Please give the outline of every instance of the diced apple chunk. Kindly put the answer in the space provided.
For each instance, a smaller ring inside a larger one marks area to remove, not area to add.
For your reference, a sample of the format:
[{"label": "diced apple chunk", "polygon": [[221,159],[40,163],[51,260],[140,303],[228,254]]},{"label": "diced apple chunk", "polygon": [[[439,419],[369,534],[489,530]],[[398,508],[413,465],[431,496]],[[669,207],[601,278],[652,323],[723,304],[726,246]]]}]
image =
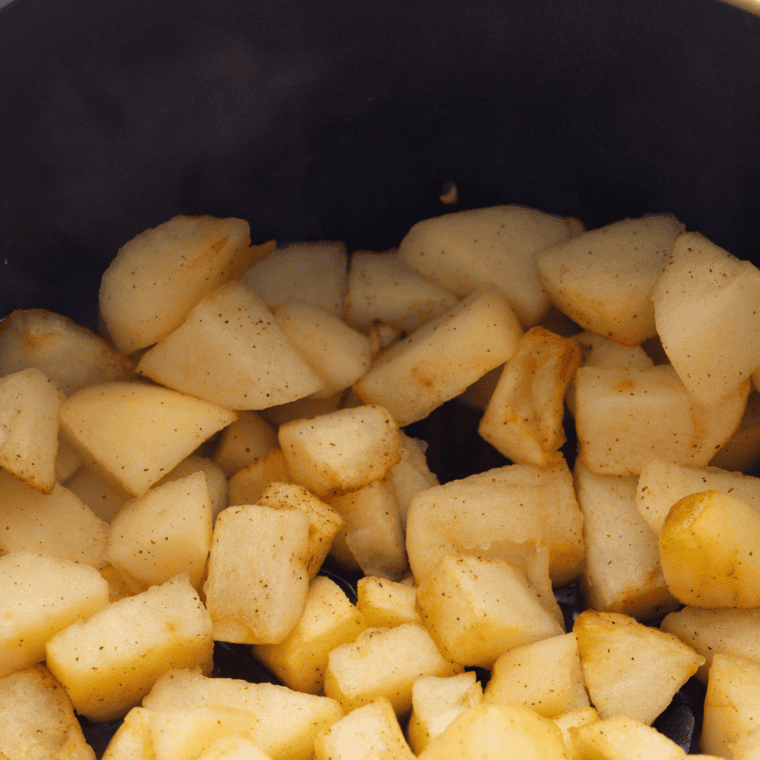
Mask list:
[{"label": "diced apple chunk", "polygon": [[537,542],[546,544],[549,551],[551,579],[556,586],[568,583],[579,575],[583,566],[582,516],[576,500],[572,477],[565,461],[547,469],[521,464],[497,468],[420,492],[412,500],[407,519],[407,550],[412,571],[419,583],[445,554],[459,553],[493,559],[505,559],[521,565],[535,554]]},{"label": "diced apple chunk", "polygon": [[251,683],[238,679],[205,677],[196,670],[172,670],[161,677],[143,701],[144,707],[157,712],[162,712],[206,705],[219,705],[247,711],[250,715],[250,726],[248,735],[261,749],[275,760],[308,760],[313,756],[315,736],[343,717],[343,712],[336,701],[326,697],[300,693],[286,687],[265,683]]},{"label": "diced apple chunk", "polygon": [[11,760],[17,758],[25,760],[95,760],[95,753],[86,741],[71,704],[65,692],[47,669],[39,664],[0,679],[0,755]]},{"label": "diced apple chunk", "polygon": [[717,450],[729,439],[740,423],[749,391],[749,381],[743,384],[715,406],[702,406],[693,399],[670,365],[658,365],[649,369],[614,367],[581,367],[576,374],[576,425],[581,459],[588,468],[600,474],[629,476],[639,474],[645,462],[653,458],[667,459],[684,465],[706,466]]},{"label": "diced apple chunk", "polygon": [[400,244],[398,257],[430,280],[460,296],[465,296],[487,283],[495,283],[505,294],[523,324],[536,324],[549,306],[548,296],[540,280],[533,257],[534,252],[569,238],[572,232],[565,219],[535,210],[514,205],[502,205],[448,214],[419,222],[412,227]]},{"label": "diced apple chunk", "polygon": [[423,278],[411,267],[400,260],[394,251],[383,253],[356,252],[352,254],[345,301],[347,322],[367,332],[375,323],[385,323],[410,333],[426,322],[454,306],[458,298],[447,290]]},{"label": "diced apple chunk", "polygon": [[296,400],[324,389],[324,384],[301,355],[290,343],[276,323],[274,316],[260,297],[241,282],[231,282],[209,293],[195,306],[181,325],[141,357],[136,370],[157,382],[181,392],[190,394],[230,409],[255,410]]},{"label": "diced apple chunk", "polygon": [[688,757],[683,749],[673,741],[645,723],[625,716],[619,716],[581,726],[570,730],[575,756],[597,760],[665,760],[684,760]]},{"label": "diced apple chunk", "polygon": [[407,623],[423,623],[416,606],[416,591],[413,586],[378,577],[364,576],[357,583],[357,608],[364,616],[369,627],[393,627]]},{"label": "diced apple chunk", "polygon": [[693,675],[704,661],[693,649],[674,636],[644,625],[621,613],[586,610],[576,618],[574,626],[586,685],[591,701],[603,719],[625,715],[650,725],[668,705],[679,688]]},{"label": "diced apple chunk", "polygon": [[349,566],[358,565],[365,574],[400,580],[408,567],[399,507],[391,482],[387,479],[375,481],[361,488],[330,500],[330,505],[344,520],[331,550],[336,558]]},{"label": "diced apple chunk", "polygon": [[415,756],[407,744],[392,705],[387,698],[380,696],[371,702],[355,709],[316,737],[314,746],[315,752],[315,760],[414,760]]},{"label": "diced apple chunk", "polygon": [[109,602],[108,583],[93,567],[22,551],[6,554],[0,558],[0,677],[45,659],[45,645],[49,639],[78,620],[88,617],[105,607]]},{"label": "diced apple chunk", "polygon": [[572,339],[564,338],[541,327],[534,327],[522,337],[513,356],[507,361],[478,427],[478,433],[501,453],[514,462],[547,467],[562,456],[557,452],[566,439],[563,427],[564,403],[565,391],[577,368],[580,358],[579,346]]},{"label": "diced apple chunk", "polygon": [[683,604],[706,608],[728,607],[751,608],[760,607],[760,512],[745,502],[718,491],[707,491],[685,497],[672,506],[658,539],[663,573],[670,592]]},{"label": "diced apple chunk", "polygon": [[283,453],[279,448],[273,448],[262,458],[253,462],[232,475],[228,482],[228,505],[249,505],[256,504],[268,486],[274,483],[286,483],[291,481]]},{"label": "diced apple chunk", "polygon": [[215,433],[236,419],[237,413],[212,403],[167,389],[140,382],[114,382],[89,387],[77,392],[64,401],[60,410],[61,428],[85,459],[134,496],[140,496]]},{"label": "diced apple chunk", "polygon": [[205,568],[211,541],[212,518],[210,497],[204,472],[198,472],[193,475],[155,487],[143,496],[127,503],[112,521],[105,555],[107,560],[122,573],[128,586],[135,593],[165,582],[181,573],[187,573],[190,584],[198,590]]},{"label": "diced apple chunk", "polygon": [[636,508],[637,478],[595,474],[578,460],[575,467],[576,487],[579,504],[584,517],[583,526],[586,560],[582,581],[585,602],[592,609],[622,612],[638,619],[647,619],[674,609],[678,603],[668,589],[662,571],[657,537]]},{"label": "diced apple chunk", "polygon": [[681,499],[692,494],[712,490],[721,491],[752,505],[760,512],[760,479],[740,472],[729,472],[713,466],[700,468],[685,466],[661,459],[653,459],[644,463],[638,480],[637,493],[637,507],[656,535],[660,534],[664,522],[672,506]]},{"label": "diced apple chunk", "polygon": [[204,585],[207,607],[213,621],[215,640],[249,644],[279,643],[284,640],[296,624],[304,608],[309,582],[306,564],[308,555],[309,516],[300,509],[276,509],[260,506],[232,506],[223,511],[217,518],[211,546],[207,579]]},{"label": "diced apple chunk", "polygon": [[350,387],[364,375],[370,366],[372,357],[369,339],[363,334],[345,324],[340,318],[321,308],[289,299],[275,310],[275,317],[278,325],[290,342],[299,352],[324,383],[324,387],[311,395],[317,398],[324,398]]},{"label": "diced apple chunk", "polygon": [[676,241],[664,271],[654,290],[653,299],[658,332],[667,355],[688,391],[702,404],[713,405],[724,399],[742,385],[760,364],[760,314],[756,307],[760,294],[760,272],[752,263],[739,260],[698,233],[683,233]]},{"label": "diced apple chunk", "polygon": [[292,480],[308,488],[319,496],[335,491],[354,490],[384,477],[393,465],[399,461],[401,441],[397,424],[383,407],[367,405],[343,410],[308,419],[298,420],[282,425],[278,432],[281,448]]},{"label": "diced apple chunk", "polygon": [[561,731],[553,721],[540,715],[529,708],[513,705],[494,705],[483,703],[467,710],[455,718],[444,731],[435,738],[419,756],[420,760],[451,760],[462,756],[462,748],[466,748],[467,753],[464,757],[482,760],[500,760],[504,758],[539,758],[543,760],[569,760]]},{"label": "diced apple chunk", "polygon": [[522,573],[511,562],[480,559],[475,557],[445,555],[417,587],[417,603],[424,622],[444,655],[453,662],[489,668],[501,654],[514,647],[562,634],[563,630],[555,618],[546,609]]},{"label": "diced apple chunk", "polygon": [[427,630],[419,624],[410,623],[389,629],[381,628],[368,628],[352,643],[343,644],[330,652],[324,682],[325,694],[337,700],[347,713],[382,696],[389,699],[397,715],[404,716],[410,712],[412,705],[412,690],[415,679],[423,675],[450,675],[461,672],[463,668],[444,659]]},{"label": "diced apple chunk", "polygon": [[522,333],[522,329],[503,294],[496,286],[488,285],[470,295],[450,310],[425,324],[409,336],[381,354],[364,377],[354,386],[354,390],[366,403],[379,404],[387,409],[401,427],[423,418],[444,402],[460,394],[477,379],[512,356]]},{"label": "diced apple chunk", "polygon": [[108,524],[97,516],[71,491],[57,483],[50,494],[44,494],[28,486],[8,472],[0,471],[0,552],[9,552],[23,550],[80,563],[100,569],[105,562],[103,555],[108,534]]},{"label": "diced apple chunk", "polygon": [[209,673],[212,667],[213,645],[211,620],[200,599],[185,577],[179,576],[164,584],[153,587],[143,593],[114,602],[90,617],[67,627],[47,642],[46,650],[48,667],[65,688],[77,712],[96,722],[103,722],[122,717],[148,693],[157,679],[169,669],[187,667],[200,667]]},{"label": "diced apple chunk", "polygon": [[428,676],[420,676],[414,683],[412,695],[413,707],[407,730],[410,745],[414,751],[418,755],[427,747],[431,740],[443,732],[448,725],[460,714],[469,708],[481,703],[483,699],[483,688],[477,680],[474,670],[448,677]]},{"label": "diced apple chunk", "polygon": [[316,576],[330,549],[333,540],[343,524],[340,514],[329,505],[325,503],[304,487],[293,484],[276,482],[268,485],[256,503],[260,506],[270,507],[276,509],[287,509],[294,508],[302,510],[309,517],[309,545],[307,563],[307,570],[310,580]]},{"label": "diced apple chunk", "polygon": [[32,367],[39,369],[65,394],[69,395],[85,386],[114,380],[128,379],[132,373],[133,363],[96,334],[61,315],[41,309],[16,310],[0,324],[0,376],[9,374]]},{"label": "diced apple chunk", "polygon": [[710,668],[704,706],[704,714],[700,745],[701,751],[724,757],[731,757],[736,742],[743,735],[758,727],[760,719],[760,663],[728,654],[716,654]]},{"label": "diced apple chunk", "polygon": [[737,656],[760,663],[760,609],[734,609],[730,608],[712,609],[701,609],[687,606],[666,616],[660,626],[662,630],[677,636],[705,658],[705,662],[697,672],[697,676],[705,683],[708,678],[708,672],[714,656],[719,653]]},{"label": "diced apple chunk", "polygon": [[55,483],[55,464],[58,441],[60,396],[57,387],[39,369],[31,368],[0,378],[0,466],[35,489],[50,494]]},{"label": "diced apple chunk", "polygon": [[256,257],[266,255],[274,245],[251,248],[248,222],[238,219],[218,219],[208,216],[177,216],[155,228],[147,230],[130,240],[121,249],[102,277],[100,291],[100,311],[110,337],[121,351],[128,355],[140,348],[152,345],[175,329],[204,294],[229,280],[240,276]]},{"label": "diced apple chunk", "polygon": [[589,707],[575,633],[568,633],[510,649],[501,655],[494,663],[491,670],[491,677],[484,692],[484,701],[493,704],[519,704],[533,709],[541,715],[553,718],[567,712]]},{"label": "diced apple chunk", "polygon": [[347,253],[345,244],[339,241],[320,241],[316,242],[299,242],[283,245],[264,259],[255,263],[243,275],[243,281],[260,295],[271,309],[275,309],[290,298],[308,303],[340,316],[343,310],[343,297],[346,288],[347,272]]},{"label": "diced apple chunk", "polygon": [[278,446],[276,430],[257,413],[251,410],[245,410],[240,412],[238,419],[225,428],[220,435],[213,456],[214,461],[220,466],[227,477],[265,456],[269,450]]},{"label": "diced apple chunk", "polygon": [[567,241],[561,242],[538,252],[535,257],[541,280],[552,300],[562,311],[585,329],[630,345],[636,345],[656,334],[654,310],[650,297],[678,235],[685,227],[671,216],[657,215],[634,219],[628,219],[585,232]]},{"label": "diced apple chunk", "polygon": [[321,694],[324,686],[324,676],[330,652],[340,645],[353,642],[368,626],[362,614],[349,600],[339,586],[327,577],[319,576],[311,582],[302,615],[285,640],[278,644],[261,644],[253,647],[253,655],[259,659],[287,686],[298,691],[311,694]]}]

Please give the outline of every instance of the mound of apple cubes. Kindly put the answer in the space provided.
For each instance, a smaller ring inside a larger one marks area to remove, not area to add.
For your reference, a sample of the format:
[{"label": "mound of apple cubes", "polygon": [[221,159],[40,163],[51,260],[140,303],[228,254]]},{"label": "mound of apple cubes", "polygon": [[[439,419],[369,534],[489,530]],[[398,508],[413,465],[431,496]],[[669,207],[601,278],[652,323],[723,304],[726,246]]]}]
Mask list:
[{"label": "mound of apple cubes", "polygon": [[[759,479],[710,465],[717,453],[724,467],[760,456],[760,422],[750,377],[760,377],[760,273],[664,214],[628,220],[586,232],[580,222],[513,205],[437,216],[414,226],[395,251],[353,253],[337,242],[251,246],[247,222],[180,216],[127,242],[103,277],[99,302],[106,339],[42,308],[14,313],[0,325],[0,474],[0,755],[17,756],[32,733],[45,737],[36,756],[91,758],[73,710],[95,722],[125,717],[103,758],[165,760],[510,757],[681,758],[685,751],[650,727],[677,691],[694,673],[708,684],[701,749],[721,757],[754,758],[760,689]],[[425,446],[402,430],[457,396],[484,412],[477,432],[512,463],[442,484],[426,465]],[[245,644],[283,686],[211,677],[214,641]],[[589,607],[568,630],[552,589],[577,579]],[[356,604],[320,568],[328,555],[362,574]],[[563,457],[565,407],[574,416],[579,455],[572,472]],[[659,630],[639,623],[668,612]],[[473,668],[491,670],[484,689]]]}]

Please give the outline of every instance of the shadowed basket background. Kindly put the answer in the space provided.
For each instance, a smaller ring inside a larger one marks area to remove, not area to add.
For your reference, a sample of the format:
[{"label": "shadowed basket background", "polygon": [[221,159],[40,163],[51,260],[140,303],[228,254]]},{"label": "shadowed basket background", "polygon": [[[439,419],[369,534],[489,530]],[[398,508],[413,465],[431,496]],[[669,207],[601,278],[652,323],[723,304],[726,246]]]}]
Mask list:
[{"label": "shadowed basket background", "polygon": [[575,3],[429,0],[356,3],[352,0],[249,0],[190,1],[16,0],[0,12],[0,310],[45,306],[86,322],[91,320],[99,276],[120,245],[137,233],[180,213],[238,216],[250,221],[253,239],[342,238],[353,248],[393,247],[416,220],[450,210],[437,200],[444,182],[456,182],[462,208],[512,201],[580,218],[590,227],[649,212],[668,211],[741,258],[758,258],[760,162],[760,19],[716,0],[584,0]]}]

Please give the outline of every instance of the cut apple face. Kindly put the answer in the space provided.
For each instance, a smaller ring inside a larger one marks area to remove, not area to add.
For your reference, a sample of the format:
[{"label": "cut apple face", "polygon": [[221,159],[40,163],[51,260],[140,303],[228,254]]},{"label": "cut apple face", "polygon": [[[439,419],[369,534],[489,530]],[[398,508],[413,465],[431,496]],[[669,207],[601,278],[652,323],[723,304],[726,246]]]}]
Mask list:
[{"label": "cut apple face", "polygon": [[163,385],[231,409],[254,410],[293,401],[325,389],[324,383],[292,345],[278,326],[273,315],[259,296],[241,282],[232,282],[210,293],[194,308],[179,327],[146,353],[138,363],[137,371]]},{"label": "cut apple face", "polygon": [[745,382],[760,364],[760,311],[756,308],[760,297],[760,271],[748,261],[741,261],[697,233],[685,233],[677,239],[664,271],[653,292],[657,330],[667,355],[688,391],[702,404],[713,405],[724,399]]},{"label": "cut apple face", "polygon": [[682,603],[697,607],[712,608],[728,607],[749,608],[760,607],[760,512],[749,504],[719,491],[707,491],[685,497],[673,505],[666,518],[659,536],[659,545],[663,573],[669,590]]},{"label": "cut apple face", "polygon": [[122,247],[102,277],[100,291],[100,312],[109,335],[119,350],[128,355],[139,349],[152,345],[167,335],[180,324],[194,305],[208,292],[229,280],[239,278],[255,259],[267,255],[274,247],[274,243],[251,249],[249,223],[239,219],[219,219],[209,216],[192,217],[180,215],[133,238]]},{"label": "cut apple face", "polygon": [[572,231],[564,218],[514,205],[502,205],[453,213],[416,223],[402,241],[398,253],[399,259],[417,270],[423,277],[460,296],[465,296],[491,282],[500,288],[523,324],[530,325],[536,324],[549,307],[549,299],[540,280],[533,256],[534,252],[571,237]]},{"label": "cut apple face", "polygon": [[628,345],[636,345],[656,334],[654,311],[651,300],[652,293],[676,238],[685,227],[672,216],[659,215],[622,221],[584,233],[536,253],[535,258],[541,280],[551,299],[562,311],[585,329]]},{"label": "cut apple face", "polygon": [[31,368],[0,378],[0,466],[34,488],[46,494],[51,493],[55,484],[55,468],[58,440],[60,395],[55,385],[38,369]]},{"label": "cut apple face", "polygon": [[205,401],[164,388],[134,381],[126,381],[91,386],[72,395],[60,407],[60,423],[63,432],[87,461],[134,496],[141,496],[216,432],[236,419],[236,412]]}]

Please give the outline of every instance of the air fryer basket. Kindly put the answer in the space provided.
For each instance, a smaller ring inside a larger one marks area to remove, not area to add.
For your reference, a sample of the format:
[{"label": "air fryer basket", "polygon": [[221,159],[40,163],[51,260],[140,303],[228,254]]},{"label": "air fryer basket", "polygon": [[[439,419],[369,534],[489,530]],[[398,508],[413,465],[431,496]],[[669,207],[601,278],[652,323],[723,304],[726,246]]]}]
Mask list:
[{"label": "air fryer basket", "polygon": [[[180,213],[242,217],[250,222],[253,240],[344,239],[350,249],[383,250],[396,244],[415,221],[452,210],[438,200],[446,182],[457,184],[460,209],[502,203],[518,203],[581,219],[589,228],[651,212],[670,212],[738,257],[760,262],[760,19],[716,0],[535,0],[529,3],[510,0],[386,0],[382,3],[347,0],[128,0],[16,0],[0,10],[0,317],[16,308],[46,307],[93,326],[100,275],[119,247],[131,237]],[[216,666],[227,675],[247,666],[227,647]],[[461,476],[453,459],[441,463],[443,479]],[[691,737],[690,712],[671,733]],[[447,422],[436,417],[428,433]]]}]

